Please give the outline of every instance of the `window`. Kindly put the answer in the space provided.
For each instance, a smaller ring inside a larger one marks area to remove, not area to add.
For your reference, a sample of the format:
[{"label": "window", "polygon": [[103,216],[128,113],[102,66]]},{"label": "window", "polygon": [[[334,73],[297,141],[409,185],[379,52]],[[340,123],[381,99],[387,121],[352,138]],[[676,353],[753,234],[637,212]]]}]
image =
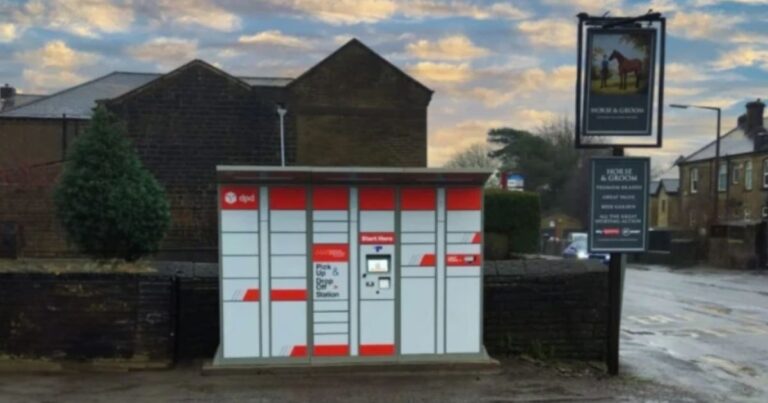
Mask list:
[{"label": "window", "polygon": [[753,176],[753,172],[752,161],[746,161],[745,163],[744,174],[744,186],[746,190],[751,190],[752,188]]},{"label": "window", "polygon": [[[693,193],[697,193],[698,191],[698,184],[699,180],[698,173],[698,168],[691,168],[690,171],[690,192]],[[768,163],[768,160],[766,160],[766,163]]]},{"label": "window", "polygon": [[768,159],[764,159],[766,160],[763,160],[763,186],[764,188],[768,188]]},{"label": "window", "polygon": [[733,164],[732,175],[732,183],[734,184],[738,184],[741,174],[741,164],[739,163],[735,163]]},{"label": "window", "polygon": [[727,163],[723,162],[719,165],[718,174],[717,189],[722,192],[726,190],[727,186]]},{"label": "window", "polygon": [[664,213],[666,212],[666,200],[661,200],[661,212]]}]

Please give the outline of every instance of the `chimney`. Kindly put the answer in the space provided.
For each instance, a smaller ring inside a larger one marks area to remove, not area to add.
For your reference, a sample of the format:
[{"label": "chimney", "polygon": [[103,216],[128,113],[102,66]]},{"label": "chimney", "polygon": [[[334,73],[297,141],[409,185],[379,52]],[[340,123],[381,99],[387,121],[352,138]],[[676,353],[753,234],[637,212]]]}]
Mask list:
[{"label": "chimney", "polygon": [[744,128],[746,133],[751,134],[760,129],[764,127],[763,115],[764,111],[765,105],[759,98],[755,101],[753,101],[746,104],[746,111],[747,109],[745,126]]},{"label": "chimney", "polygon": [[3,87],[0,87],[0,99],[5,100],[7,100],[13,98],[16,94],[16,90],[15,88],[10,86],[6,83]]}]

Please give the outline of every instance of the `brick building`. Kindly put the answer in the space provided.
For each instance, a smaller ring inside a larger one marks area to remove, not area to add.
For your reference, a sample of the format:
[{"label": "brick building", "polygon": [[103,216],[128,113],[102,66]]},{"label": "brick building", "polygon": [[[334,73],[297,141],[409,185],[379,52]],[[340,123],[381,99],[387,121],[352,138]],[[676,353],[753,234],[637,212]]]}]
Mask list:
[{"label": "brick building", "polygon": [[[739,117],[736,127],[721,136],[719,167],[715,168],[716,145],[714,141],[686,157],[679,159],[677,163],[680,174],[680,213],[677,219],[681,228],[706,238],[710,262],[722,265],[741,267],[753,266],[759,262],[765,262],[765,222],[768,217],[768,132],[764,125],[764,103],[759,100],[747,103],[745,114]],[[717,203],[717,216],[715,217],[715,203]]]},{"label": "brick building", "polygon": [[649,209],[650,207],[650,219],[649,224],[652,229],[673,229],[679,226],[680,207],[679,188],[679,179],[669,179],[665,178],[651,183]]},{"label": "brick building", "polygon": [[[203,61],[194,60],[167,74],[144,74],[117,72],[43,98],[0,112],[0,151],[0,167],[10,164],[49,168],[60,162],[74,136],[86,126],[95,102],[100,102],[126,122],[129,134],[144,164],[166,188],[172,211],[172,226],[162,246],[161,256],[188,259],[213,259],[216,255],[216,215],[214,180],[215,166],[222,164],[280,165],[280,137],[281,117],[277,107],[287,110],[284,116],[286,163],[290,165],[379,166],[427,166],[427,108],[433,92],[357,40],[353,39],[297,78],[236,77]],[[0,185],[0,196],[9,196],[0,211],[0,221],[20,223],[25,229],[25,255],[61,255],[70,250],[63,245],[52,211],[28,211],[24,206],[29,195],[21,195],[18,186]],[[50,188],[33,192],[50,200]],[[46,232],[57,235],[38,239],[34,233]]]}]

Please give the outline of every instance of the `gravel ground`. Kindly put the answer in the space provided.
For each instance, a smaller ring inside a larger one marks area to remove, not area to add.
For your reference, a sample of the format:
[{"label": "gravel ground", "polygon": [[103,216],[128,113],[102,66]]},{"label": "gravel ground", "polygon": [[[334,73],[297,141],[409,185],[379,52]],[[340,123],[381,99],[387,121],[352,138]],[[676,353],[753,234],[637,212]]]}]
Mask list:
[{"label": "gravel ground", "polygon": [[627,375],[611,378],[604,376],[600,370],[584,363],[540,363],[525,359],[516,358],[503,360],[500,373],[487,375],[457,374],[448,375],[422,374],[390,374],[379,376],[368,374],[256,375],[200,375],[201,362],[183,364],[172,370],[156,371],[97,373],[69,371],[55,374],[5,374],[0,377],[0,401],[5,402],[235,402],[406,402],[690,402],[708,401],[700,396]]}]

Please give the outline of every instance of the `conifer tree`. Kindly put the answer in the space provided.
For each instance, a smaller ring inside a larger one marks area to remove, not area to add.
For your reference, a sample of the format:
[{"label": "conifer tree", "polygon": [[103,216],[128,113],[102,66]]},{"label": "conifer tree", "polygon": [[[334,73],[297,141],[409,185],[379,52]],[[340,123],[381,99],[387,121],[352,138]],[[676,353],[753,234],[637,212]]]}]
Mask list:
[{"label": "conifer tree", "polygon": [[85,132],[77,137],[65,163],[64,170],[55,190],[54,198],[58,216],[71,241],[85,254],[101,259],[118,258],[133,261],[156,250],[169,225],[170,219],[169,205],[163,189],[151,173],[144,168],[128,138],[123,124],[103,107],[97,107]]}]

